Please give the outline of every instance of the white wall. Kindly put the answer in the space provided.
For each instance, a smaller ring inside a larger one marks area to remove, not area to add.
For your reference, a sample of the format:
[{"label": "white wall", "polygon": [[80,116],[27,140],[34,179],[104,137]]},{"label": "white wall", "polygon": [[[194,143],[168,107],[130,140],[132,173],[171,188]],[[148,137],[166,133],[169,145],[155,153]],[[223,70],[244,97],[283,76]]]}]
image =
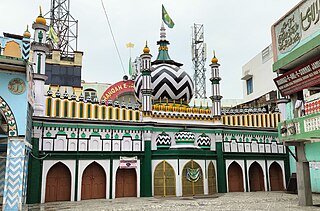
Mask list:
[{"label": "white wall", "polygon": [[251,94],[247,95],[247,91],[246,80],[243,80],[243,102],[247,102],[255,99],[273,90],[277,90],[275,83],[274,84],[273,79],[277,77],[276,73],[273,73],[272,68],[273,61],[272,56],[272,50],[271,45],[266,48],[266,49],[269,48],[269,52],[268,56],[264,57],[266,58],[263,62],[262,56],[262,52],[266,52],[263,50],[242,67],[242,78],[246,76],[247,75],[252,75],[253,85],[253,91]]}]

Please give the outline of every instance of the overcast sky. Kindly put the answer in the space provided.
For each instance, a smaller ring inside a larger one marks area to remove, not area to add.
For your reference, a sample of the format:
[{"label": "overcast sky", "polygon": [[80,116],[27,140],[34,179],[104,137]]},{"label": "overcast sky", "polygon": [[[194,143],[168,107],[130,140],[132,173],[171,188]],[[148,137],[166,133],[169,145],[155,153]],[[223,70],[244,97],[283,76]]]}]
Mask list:
[{"label": "overcast sky", "polygon": [[[206,42],[208,51],[207,68],[207,94],[211,94],[209,79],[209,69],[208,65],[212,57],[212,50],[216,50],[216,55],[219,60],[221,76],[221,91],[224,98],[242,98],[242,83],[241,78],[242,66],[246,63],[271,43],[271,25],[300,1],[298,0],[219,0],[108,0],[104,0],[104,2],[126,71],[128,71],[129,51],[126,47],[126,43],[131,42],[135,44],[131,52],[133,58],[140,55],[144,46],[145,41],[148,40],[149,46],[154,59],[157,55],[157,47],[156,43],[159,39],[159,31],[161,24],[161,3],[165,6],[175,25],[173,29],[167,29],[167,38],[170,42],[169,53],[172,59],[185,65],[182,68],[192,76],[193,74],[191,56],[191,26],[195,23],[204,24]],[[88,82],[103,82],[114,83],[122,79],[124,74],[118,58],[101,4],[101,0],[71,0],[71,13],[74,18],[79,20],[79,29],[78,50],[84,52],[82,79]],[[22,34],[27,24],[31,25],[39,13],[39,4],[43,9],[43,14],[50,10],[50,0],[1,0],[1,16],[0,33],[5,32]]]}]

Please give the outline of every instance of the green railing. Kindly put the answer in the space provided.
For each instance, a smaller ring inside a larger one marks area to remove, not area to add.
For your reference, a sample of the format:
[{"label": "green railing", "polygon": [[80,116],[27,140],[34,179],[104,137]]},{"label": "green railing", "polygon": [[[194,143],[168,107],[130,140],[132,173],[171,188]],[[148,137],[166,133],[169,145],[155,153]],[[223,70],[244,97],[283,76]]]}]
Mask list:
[{"label": "green railing", "polygon": [[279,123],[278,128],[278,132],[279,140],[282,141],[291,142],[312,141],[320,141],[320,112],[316,113],[315,113],[297,118],[292,119],[284,121]]}]

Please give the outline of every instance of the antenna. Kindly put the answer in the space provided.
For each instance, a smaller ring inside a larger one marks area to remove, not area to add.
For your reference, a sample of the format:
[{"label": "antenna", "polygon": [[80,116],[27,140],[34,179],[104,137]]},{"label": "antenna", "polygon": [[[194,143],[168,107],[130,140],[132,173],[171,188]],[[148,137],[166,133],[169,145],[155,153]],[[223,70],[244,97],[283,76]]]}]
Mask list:
[{"label": "antenna", "polygon": [[206,78],[205,74],[206,70],[205,65],[207,56],[206,55],[206,43],[204,43],[204,28],[203,24],[194,24],[193,28],[192,39],[192,59],[194,71],[195,94],[195,98],[200,98],[205,99],[206,97]]},{"label": "antenna", "polygon": [[51,0],[51,7],[49,12],[45,14],[45,17],[50,16],[50,27],[52,26],[55,32],[59,38],[59,40],[56,44],[53,40],[48,39],[49,44],[51,45],[53,49],[57,49],[61,50],[61,56],[67,57],[73,54],[77,50],[78,26],[78,20],[75,20],[70,13],[70,0]]}]

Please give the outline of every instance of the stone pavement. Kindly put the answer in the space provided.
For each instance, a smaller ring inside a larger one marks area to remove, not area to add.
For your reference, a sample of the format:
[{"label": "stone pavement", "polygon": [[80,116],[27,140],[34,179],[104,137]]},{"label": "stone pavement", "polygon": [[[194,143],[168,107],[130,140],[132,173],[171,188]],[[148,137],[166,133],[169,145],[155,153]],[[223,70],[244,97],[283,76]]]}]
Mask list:
[{"label": "stone pavement", "polygon": [[226,210],[230,211],[237,210],[246,210],[251,211],[256,210],[285,211],[320,210],[320,199],[320,194],[313,194],[313,201],[314,205],[319,205],[319,206],[303,207],[298,206],[297,194],[289,194],[282,192],[250,192],[248,193],[233,193],[217,194],[212,196],[194,197],[177,197],[155,198],[151,197],[149,198],[121,198],[110,200],[88,200],[76,202],[59,202],[31,205],[27,205],[24,207],[24,211],[44,211],[77,210],[81,211],[92,210],[96,211],[109,210],[130,211],[153,210],[183,211],[210,210]]}]

